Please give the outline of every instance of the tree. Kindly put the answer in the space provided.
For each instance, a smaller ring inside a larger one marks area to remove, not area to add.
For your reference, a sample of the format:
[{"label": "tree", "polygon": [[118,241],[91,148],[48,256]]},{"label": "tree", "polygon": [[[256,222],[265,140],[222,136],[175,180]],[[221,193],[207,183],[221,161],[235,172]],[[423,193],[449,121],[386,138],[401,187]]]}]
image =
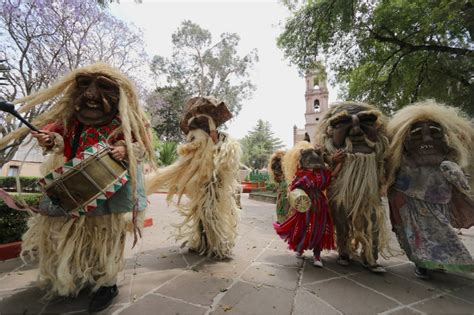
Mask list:
[{"label": "tree", "polygon": [[269,158],[274,151],[282,147],[283,147],[282,141],[274,136],[274,134],[271,130],[271,126],[269,122],[259,119],[255,127],[241,141],[242,148],[243,150],[242,163],[255,169],[260,169],[266,166]]},{"label": "tree", "polygon": [[474,6],[471,1],[427,0],[369,1],[365,0],[315,0],[304,4],[288,0],[284,2],[294,15],[286,22],[285,29],[278,39],[278,44],[283,50],[286,56],[304,73],[316,58],[322,54],[329,56],[328,61],[336,76],[336,80],[346,86],[343,92],[343,98],[365,101],[376,104],[384,110],[390,112],[410,103],[425,98],[432,98],[460,107],[474,115],[472,103],[474,96],[473,78],[474,74],[474,52],[473,47],[474,25]]},{"label": "tree", "polygon": [[[135,28],[126,24],[100,8],[95,1],[71,0],[44,1],[38,0],[22,1],[18,0],[7,0],[0,4],[0,59],[6,59],[8,69],[7,86],[0,86],[0,96],[10,100],[25,96],[46,87],[60,76],[77,67],[99,61],[103,61],[115,66],[132,77],[138,77],[148,58],[144,50],[144,44],[141,33]],[[20,126],[17,121],[0,112],[0,134],[4,136]],[[0,165],[12,158],[23,139],[19,140],[0,150]],[[50,104],[47,103],[28,112],[24,116],[29,121],[46,110]]]},{"label": "tree", "polygon": [[249,78],[249,71],[258,60],[257,52],[255,49],[246,55],[241,57],[236,53],[240,38],[236,33],[222,33],[218,41],[213,44],[211,33],[190,21],[184,21],[172,36],[173,51],[171,59],[156,55],[151,66],[152,71],[158,80],[165,76],[169,86],[176,87],[182,87],[187,95],[194,96],[214,96],[219,99],[225,101],[233,115],[237,116],[241,108],[243,100],[250,98],[255,88]]},{"label": "tree", "polygon": [[161,141],[168,141],[181,142],[185,137],[180,129],[179,123],[183,112],[183,106],[188,96],[183,88],[177,87],[162,87],[157,89],[147,98],[146,102],[147,112],[150,114],[152,127]]}]

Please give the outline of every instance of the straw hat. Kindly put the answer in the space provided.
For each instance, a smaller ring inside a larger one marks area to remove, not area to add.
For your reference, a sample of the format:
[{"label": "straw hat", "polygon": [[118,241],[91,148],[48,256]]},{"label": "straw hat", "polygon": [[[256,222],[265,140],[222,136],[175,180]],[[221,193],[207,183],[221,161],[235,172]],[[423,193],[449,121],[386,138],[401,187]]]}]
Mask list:
[{"label": "straw hat", "polygon": [[233,117],[231,113],[224,102],[220,102],[213,97],[207,96],[209,97],[194,97],[188,100],[185,106],[185,112],[183,117],[180,123],[180,128],[186,135],[189,131],[189,125],[193,119],[199,116],[209,117],[214,121],[208,123],[216,126],[217,127],[221,125]]}]

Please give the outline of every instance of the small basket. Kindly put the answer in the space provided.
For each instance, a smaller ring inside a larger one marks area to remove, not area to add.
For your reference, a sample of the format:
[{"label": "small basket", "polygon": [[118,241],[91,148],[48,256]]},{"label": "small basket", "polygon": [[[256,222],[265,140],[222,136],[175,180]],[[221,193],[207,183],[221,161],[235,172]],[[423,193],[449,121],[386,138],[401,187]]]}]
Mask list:
[{"label": "small basket", "polygon": [[311,200],[304,190],[297,188],[296,188],[289,193],[289,201],[291,208],[293,208],[297,211],[303,213],[307,212],[310,209],[311,205]]}]

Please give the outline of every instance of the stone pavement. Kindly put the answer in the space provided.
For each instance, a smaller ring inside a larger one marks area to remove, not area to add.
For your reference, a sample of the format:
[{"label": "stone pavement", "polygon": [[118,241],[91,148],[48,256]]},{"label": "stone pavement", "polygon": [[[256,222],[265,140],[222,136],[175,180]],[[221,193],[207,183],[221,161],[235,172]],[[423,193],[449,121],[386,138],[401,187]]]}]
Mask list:
[{"label": "stone pavement", "polygon": [[[323,255],[324,269],[312,267],[309,251],[305,260],[298,260],[275,235],[271,224],[274,219],[274,205],[251,200],[245,195],[241,198],[244,206],[234,258],[227,261],[217,261],[201,257],[182,249],[170,238],[173,228],[169,225],[180,221],[179,216],[164,203],[164,195],[152,195],[149,215],[154,219],[154,225],[145,231],[143,240],[133,251],[128,243],[126,252],[127,260],[126,268],[119,276],[119,295],[112,306],[101,314],[326,314],[474,314],[474,279],[436,272],[432,281],[421,281],[413,276],[413,266],[399,250],[396,240],[392,238],[395,256],[380,262],[387,267],[388,272],[383,275],[371,274],[358,263],[354,263],[349,267],[342,267],[336,264],[336,254],[332,252]],[[33,286],[37,270],[34,266],[26,266],[18,258],[0,263],[0,314],[87,314],[88,294],[83,292],[77,299],[56,299],[48,303],[41,301],[42,292]],[[462,238],[474,255],[474,229],[463,230]]]}]

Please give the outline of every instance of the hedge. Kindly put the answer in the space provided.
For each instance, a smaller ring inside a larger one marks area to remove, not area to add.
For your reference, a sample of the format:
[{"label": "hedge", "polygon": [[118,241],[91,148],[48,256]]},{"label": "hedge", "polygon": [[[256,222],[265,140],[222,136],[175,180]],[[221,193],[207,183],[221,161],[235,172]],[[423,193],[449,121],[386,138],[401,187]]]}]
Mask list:
[{"label": "hedge", "polygon": [[[5,203],[0,199],[0,244],[12,242],[21,240],[21,237],[27,228],[27,221],[30,215],[25,211],[19,211],[11,209],[5,205]],[[22,194],[22,199],[28,204],[37,207],[41,196],[41,194],[37,193],[31,193],[27,194]],[[17,194],[11,194],[15,196]]]},{"label": "hedge", "polygon": [[265,182],[269,180],[269,176],[268,172],[260,172],[257,170],[253,170],[246,176],[245,180],[247,181],[258,182]]},{"label": "hedge", "polygon": [[[39,177],[25,176],[19,176],[22,191],[35,192],[40,192],[40,189],[38,184],[37,183]],[[0,188],[5,189],[3,190],[15,192],[17,191],[16,181],[16,177],[14,176],[0,176]]]}]

